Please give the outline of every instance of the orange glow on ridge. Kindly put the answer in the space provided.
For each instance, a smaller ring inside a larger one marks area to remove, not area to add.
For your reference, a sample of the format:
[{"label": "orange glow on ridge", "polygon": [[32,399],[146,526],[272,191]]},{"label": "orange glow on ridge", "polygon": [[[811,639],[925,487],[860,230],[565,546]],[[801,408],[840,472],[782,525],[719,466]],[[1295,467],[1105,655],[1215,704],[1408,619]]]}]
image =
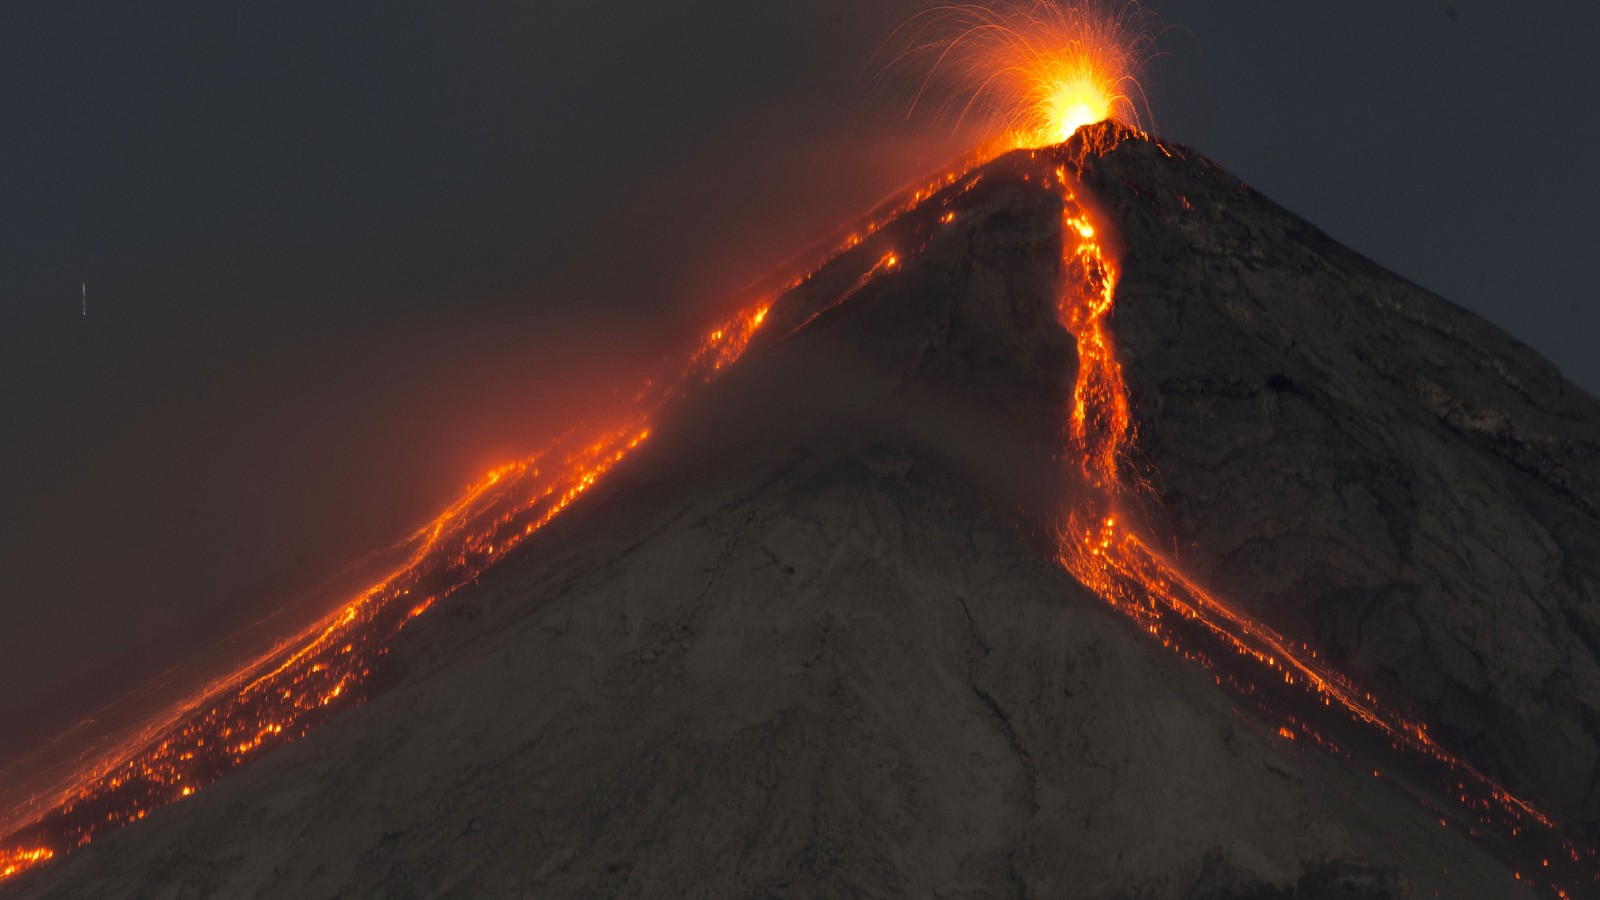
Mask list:
[{"label": "orange glow on ridge", "polygon": [[[359,704],[394,635],[445,597],[467,585],[567,509],[650,437],[653,420],[693,388],[711,381],[738,361],[771,315],[772,300],[760,299],[744,306],[704,336],[672,371],[648,382],[634,395],[634,410],[620,422],[573,431],[539,453],[492,469],[465,490],[461,497],[401,544],[406,558],[396,568],[318,622],[164,712],[108,752],[84,764],[63,783],[36,788],[37,799],[0,798],[11,806],[0,806],[0,882],[90,842],[97,834],[143,819],[152,810],[187,797],[266,752],[300,738],[336,712]],[[848,238],[817,261],[800,264],[819,267],[873,238],[882,227],[956,180],[961,173],[954,170],[896,198],[858,224]],[[891,249],[866,269],[843,296],[850,297],[883,272],[899,267],[901,258]],[[802,284],[814,269],[804,268],[806,275],[782,281],[777,296]]]}]

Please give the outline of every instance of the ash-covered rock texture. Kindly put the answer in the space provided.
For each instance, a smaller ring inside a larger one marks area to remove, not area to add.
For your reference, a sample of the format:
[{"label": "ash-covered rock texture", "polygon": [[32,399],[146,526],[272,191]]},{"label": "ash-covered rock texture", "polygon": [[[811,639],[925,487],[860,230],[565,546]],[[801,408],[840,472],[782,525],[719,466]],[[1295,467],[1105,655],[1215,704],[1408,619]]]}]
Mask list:
[{"label": "ash-covered rock texture", "polygon": [[[1533,896],[1505,864],[1402,792],[1354,764],[1278,737],[1199,666],[1173,655],[1051,563],[1052,523],[1071,490],[1059,452],[1075,347],[1057,323],[1060,199],[996,174],[917,253],[799,331],[912,225],[840,258],[780,305],[745,361],[660,426],[651,442],[515,556],[414,624],[390,658],[386,691],[303,740],[0,891],[9,897],[535,897],[1364,898]],[[1236,602],[1337,654],[1355,673],[1426,713],[1473,757],[1586,822],[1592,814],[1594,557],[1596,405],[1495,329],[1353,256],[1208,164],[1131,139],[1085,172],[1127,244],[1115,331],[1137,393],[1146,474],[1168,508],[1180,555]]]},{"label": "ash-covered rock texture", "polygon": [[1159,495],[1179,557],[1200,580],[1279,629],[1318,648],[1345,671],[1433,726],[1437,738],[1502,783],[1595,835],[1600,816],[1600,403],[1563,379],[1555,367],[1493,325],[1350,252],[1201,157],[1140,140],[1088,161],[1086,180],[1122,234],[1124,271],[1113,319],[1137,410],[1142,473]]}]

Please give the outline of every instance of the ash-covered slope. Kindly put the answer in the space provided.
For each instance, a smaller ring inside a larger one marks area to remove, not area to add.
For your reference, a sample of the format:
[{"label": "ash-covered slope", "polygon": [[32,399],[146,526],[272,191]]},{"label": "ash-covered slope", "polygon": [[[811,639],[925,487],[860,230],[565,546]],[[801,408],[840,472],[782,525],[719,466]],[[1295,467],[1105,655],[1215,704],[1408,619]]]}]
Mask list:
[{"label": "ash-covered slope", "polygon": [[1352,253],[1197,155],[1128,140],[1086,163],[1085,179],[1120,231],[1126,250],[1112,327],[1119,339],[1136,408],[1142,464],[1167,513],[1178,556],[1198,578],[1278,629],[1321,649],[1335,665],[1432,726],[1435,737],[1511,789],[1594,835],[1600,814],[1600,403],[1563,379],[1556,368],[1488,323]]},{"label": "ash-covered slope", "polygon": [[[300,742],[0,890],[4,897],[946,896],[951,897],[1510,897],[1530,895],[1505,864],[1386,780],[1276,733],[1277,724],[1241,711],[1208,670],[1174,655],[1051,563],[1058,512],[1074,490],[1058,455],[1076,356],[1056,313],[1062,258],[1060,198],[1002,166],[945,210],[922,210],[832,264],[779,304],[743,363],[660,425],[650,443],[514,556],[413,624],[389,658],[388,689]],[[1236,229],[1267,229],[1239,266],[1282,259],[1335,309],[1371,301],[1339,294],[1341,265],[1388,289],[1424,296],[1341,251],[1214,170],[1133,141],[1088,164],[1088,177],[1125,231],[1124,280],[1113,325],[1137,392],[1143,437],[1190,557],[1265,619],[1322,636],[1316,614],[1352,594],[1342,559],[1376,537],[1365,520],[1312,507],[1319,495],[1261,488],[1204,448],[1239,446],[1259,470],[1263,452],[1200,391],[1173,380],[1162,346],[1209,340],[1186,324],[1203,320],[1235,337],[1211,337],[1220,384],[1253,377],[1258,323],[1226,324],[1252,298],[1241,275],[1206,290],[1193,281],[1233,265],[1208,255],[1206,236],[1175,206],[1141,207],[1161,189],[1231,198],[1210,215]],[[1382,410],[1481,464],[1473,492],[1539,471],[1528,455],[1510,459],[1392,398]],[[1325,574],[1318,604],[1264,580],[1275,565],[1242,566],[1229,548],[1284,539],[1302,542],[1306,582]],[[1269,371],[1261,382],[1331,392],[1367,376],[1343,364]],[[1281,355],[1316,341],[1349,348],[1346,331],[1291,337]],[[1337,446],[1355,437],[1305,423],[1306,442]],[[1508,771],[1548,775],[1527,752],[1505,756]],[[1431,376],[1463,410],[1477,402],[1438,372]],[[1266,420],[1285,406],[1270,386],[1254,400]],[[1429,460],[1399,455],[1380,471],[1426,468]],[[1495,513],[1528,522],[1532,499]],[[1184,484],[1184,464],[1207,483]]]}]

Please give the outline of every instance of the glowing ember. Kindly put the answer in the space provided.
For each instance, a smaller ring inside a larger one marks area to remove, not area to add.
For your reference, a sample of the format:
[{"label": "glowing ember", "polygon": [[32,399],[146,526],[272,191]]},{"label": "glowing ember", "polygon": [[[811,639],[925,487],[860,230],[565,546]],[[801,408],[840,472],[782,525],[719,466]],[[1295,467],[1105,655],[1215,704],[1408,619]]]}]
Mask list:
[{"label": "glowing ember", "polygon": [[1083,126],[1114,118],[1133,124],[1148,119],[1148,106],[1137,78],[1154,45],[1148,17],[1135,3],[1100,0],[1065,2],[1046,0],[941,6],[913,19],[907,24],[908,45],[899,62],[930,61],[918,100],[941,79],[953,82],[942,104],[959,108],[956,124],[977,117],[991,133],[1003,134],[1010,147],[1040,147],[1065,142]]}]

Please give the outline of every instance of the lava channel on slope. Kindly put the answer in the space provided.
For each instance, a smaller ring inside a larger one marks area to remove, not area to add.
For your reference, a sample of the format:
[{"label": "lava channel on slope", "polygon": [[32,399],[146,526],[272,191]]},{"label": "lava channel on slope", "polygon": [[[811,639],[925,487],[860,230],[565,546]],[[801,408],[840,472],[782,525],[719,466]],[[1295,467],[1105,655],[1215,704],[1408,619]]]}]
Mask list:
[{"label": "lava channel on slope", "polygon": [[899,266],[898,242],[920,244],[939,223],[921,210],[936,196],[944,206],[975,182],[968,172],[982,159],[975,153],[934,177],[898,193],[861,218],[842,227],[745,292],[746,299],[662,376],[648,380],[633,398],[632,411],[619,421],[574,430],[537,454],[494,468],[400,546],[404,562],[318,622],[209,684],[52,783],[11,785],[0,799],[0,884],[89,843],[98,835],[144,819],[151,811],[181,800],[266,753],[304,736],[334,715],[371,697],[381,662],[404,626],[478,577],[567,509],[649,438],[653,422],[696,387],[715,379],[742,358],[758,333],[777,319],[784,336],[804,326],[821,311],[782,309],[781,301],[824,272],[849,271],[848,285],[824,302],[823,311],[847,300],[873,279]]},{"label": "lava channel on slope", "polygon": [[[1087,161],[1143,134],[1107,122],[1080,130],[1064,145],[1013,151],[983,165],[977,154],[889,201],[792,266],[807,277],[775,276],[667,374],[639,391],[632,416],[605,427],[576,431],[539,454],[495,468],[409,541],[406,562],[317,624],[211,685],[54,789],[47,810],[0,840],[0,882],[46,862],[197,790],[370,696],[375,669],[404,625],[476,578],[575,502],[649,437],[652,423],[680,397],[734,365],[764,332],[779,340],[853,297],[871,279],[901,266],[957,214],[961,200],[983,181],[1005,181],[1053,192],[1063,204],[1059,319],[1078,344],[1079,368],[1067,397],[1069,423],[1062,454],[1083,486],[1062,514],[1057,560],[1072,575],[1164,646],[1204,668],[1284,739],[1310,744],[1399,784],[1438,816],[1442,827],[1456,827],[1514,863],[1537,861],[1524,878],[1567,897],[1562,885],[1593,884],[1600,875],[1592,849],[1568,838],[1558,824],[1439,745],[1423,725],[1385,704],[1301,646],[1248,617],[1183,574],[1141,523],[1141,489],[1123,471],[1132,436],[1132,407],[1107,320],[1115,304],[1117,262],[1078,175]],[[785,308],[790,288],[842,267],[848,277],[818,307]]]},{"label": "lava channel on slope", "polygon": [[[1037,180],[1058,193],[1063,201],[1061,323],[1076,339],[1080,363],[1071,393],[1064,455],[1084,489],[1061,515],[1058,561],[1081,582],[1165,646],[1204,668],[1274,726],[1280,739],[1310,743],[1376,777],[1396,781],[1436,817],[1441,827],[1453,827],[1484,843],[1514,867],[1514,879],[1545,887],[1557,897],[1569,897],[1568,886],[1600,884],[1600,860],[1593,847],[1568,835],[1558,823],[1437,743],[1424,724],[1381,700],[1323,661],[1311,647],[1293,642],[1195,582],[1159,545],[1141,513],[1155,498],[1124,466],[1134,437],[1132,406],[1108,320],[1114,308],[1119,270],[1101,217],[1096,215],[1079,177],[1089,158],[1107,153],[1123,140],[1154,140],[1108,121],[1080,131],[1074,142],[1025,155],[1038,169]],[[1164,154],[1185,152],[1154,141]]]}]

